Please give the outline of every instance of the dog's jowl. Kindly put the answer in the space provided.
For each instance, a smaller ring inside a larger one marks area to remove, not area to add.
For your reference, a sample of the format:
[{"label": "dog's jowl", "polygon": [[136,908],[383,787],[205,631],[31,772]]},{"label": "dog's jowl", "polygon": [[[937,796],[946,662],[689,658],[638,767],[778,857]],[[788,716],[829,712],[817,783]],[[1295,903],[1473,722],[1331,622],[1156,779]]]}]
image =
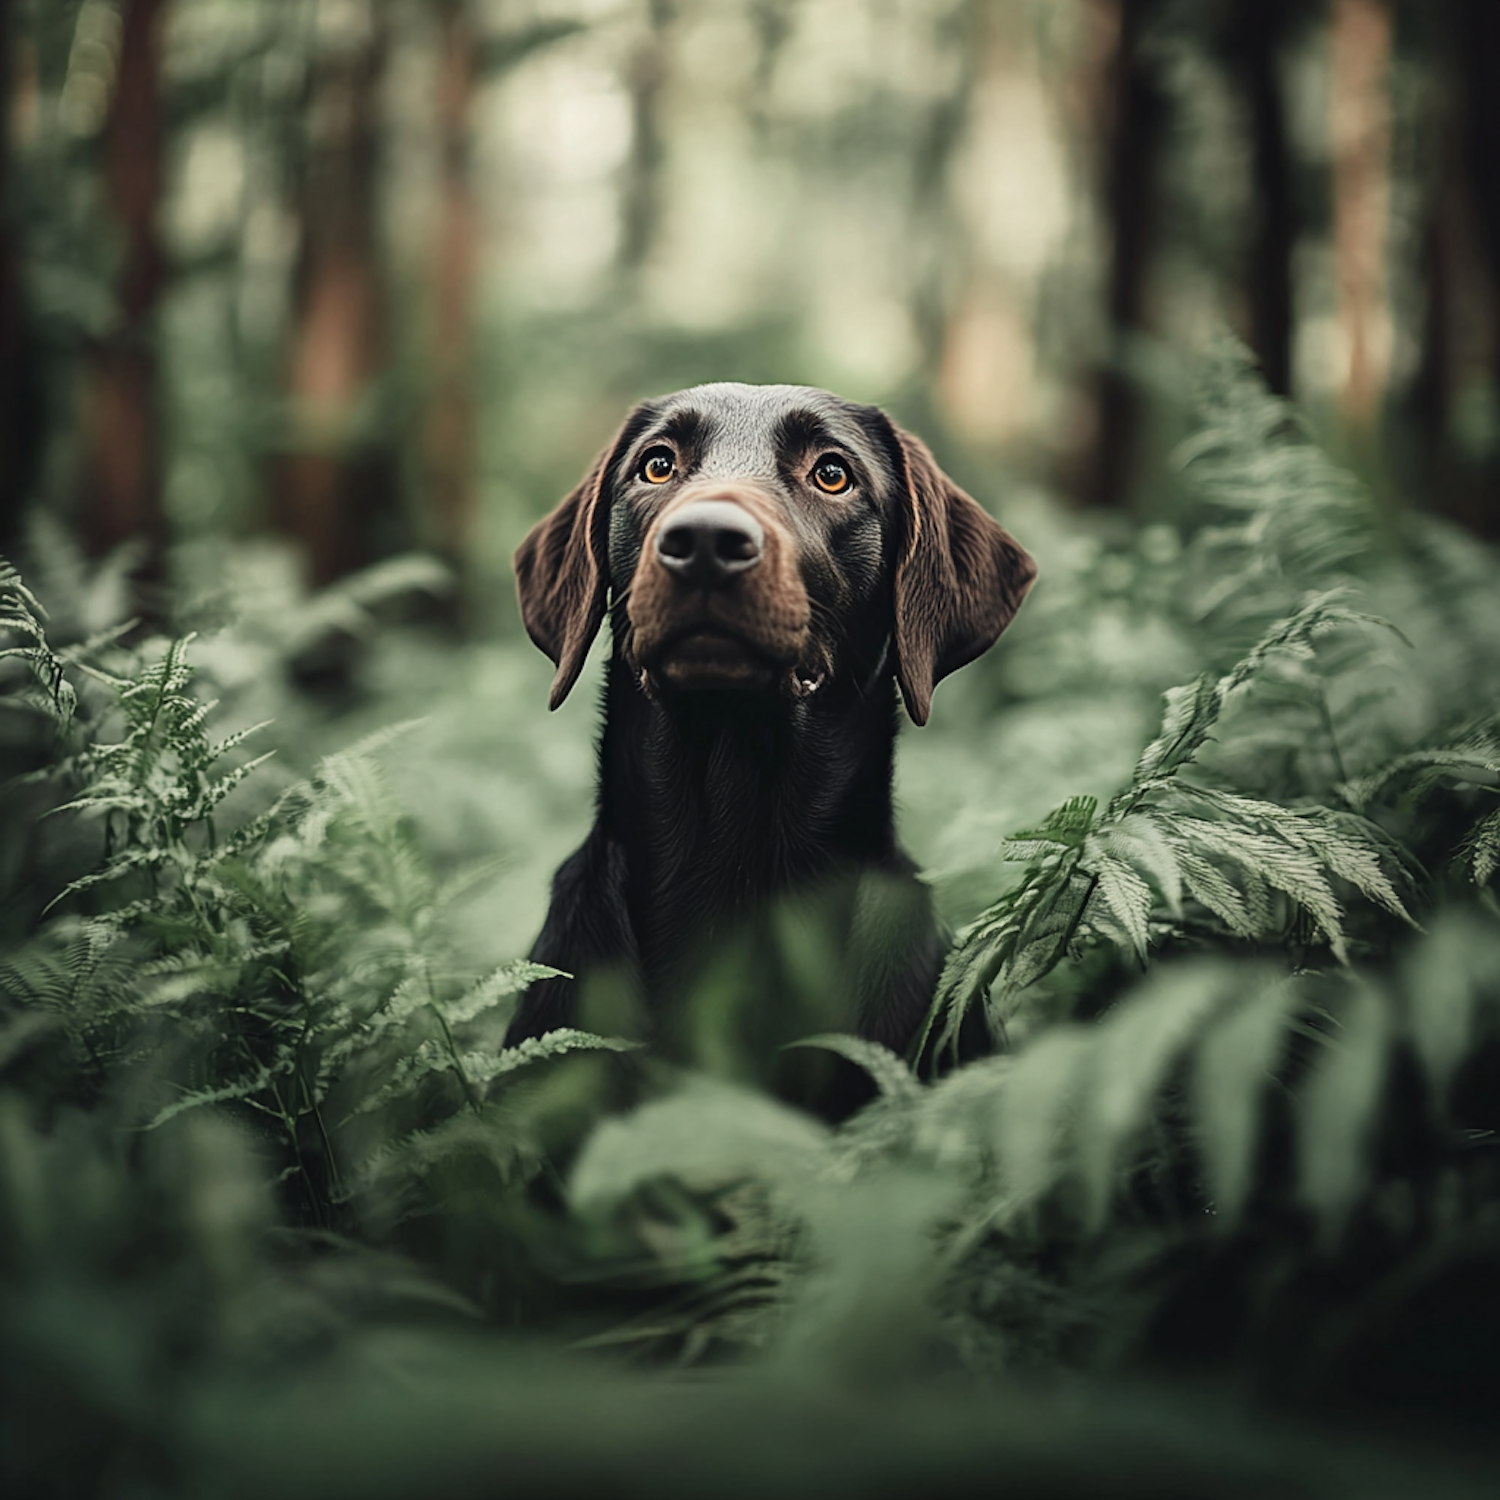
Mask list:
[{"label": "dog's jowl", "polygon": [[571,691],[607,612],[614,638],[605,689],[596,822],[582,846],[557,870],[549,913],[531,956],[577,977],[536,983],[521,1001],[508,1043],[572,1024],[632,1025],[665,1053],[765,1073],[779,1045],[813,1031],[848,1030],[904,1052],[920,1030],[946,948],[925,888],[894,836],[891,789],[898,692],[915,724],[927,722],[934,685],[988,649],[1011,620],[1036,575],[1028,553],[939,469],[925,446],[875,409],[804,387],[710,384],[637,406],[580,484],[527,537],[515,557],[521,607],[528,633],[554,663],[553,708]]}]

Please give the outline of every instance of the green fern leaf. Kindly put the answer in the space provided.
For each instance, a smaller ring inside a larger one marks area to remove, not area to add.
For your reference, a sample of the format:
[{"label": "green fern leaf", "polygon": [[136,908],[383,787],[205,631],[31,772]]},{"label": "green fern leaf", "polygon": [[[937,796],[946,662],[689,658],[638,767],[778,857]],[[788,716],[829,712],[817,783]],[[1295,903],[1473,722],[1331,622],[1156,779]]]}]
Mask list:
[{"label": "green fern leaf", "polygon": [[1500,868],[1500,808],[1476,825],[1467,838],[1464,846],[1468,859],[1472,878],[1476,884],[1482,886],[1488,884]]},{"label": "green fern leaf", "polygon": [[1008,841],[1023,844],[1034,842],[1046,848],[1073,848],[1079,846],[1094,828],[1097,814],[1097,800],[1089,796],[1076,796],[1069,799],[1050,812],[1038,828],[1019,831]]},{"label": "green fern leaf", "polygon": [[1076,1158],[1084,1190],[1086,1224],[1095,1231],[1103,1225],[1118,1176],[1170,1068],[1224,1000],[1234,981],[1223,969],[1192,965],[1166,970],[1114,1009],[1091,1035],[1092,1053],[1088,1086],[1082,1090],[1076,1128]]},{"label": "green fern leaf", "polygon": [[1132,778],[1133,786],[1169,777],[1192,759],[1207,740],[1221,712],[1223,695],[1219,682],[1210,674],[1204,674],[1190,684],[1169,689],[1165,695],[1165,707],[1161,731],[1141,755]]},{"label": "green fern leaf", "polygon": [[1307,912],[1340,962],[1348,962],[1342,912],[1325,875],[1323,866],[1308,848],[1276,834],[1182,815],[1176,819],[1176,832],[1185,841],[1231,864],[1251,867],[1263,882],[1289,896]]},{"label": "green fern leaf", "polygon": [[645,1104],[626,1117],[606,1120],[587,1141],[571,1173],[567,1195],[576,1210],[586,1215],[608,1212],[643,1184],[659,1177],[674,1177],[690,1187],[721,1186],[756,1175],[769,1183],[805,1180],[831,1161],[832,1136],[829,1129],[805,1114],[762,1095],[721,1082],[695,1078],[671,1096]]},{"label": "green fern leaf", "polygon": [[1015,1059],[1000,1088],[991,1141],[1001,1193],[997,1211],[1002,1219],[1022,1213],[1055,1189],[1066,1173],[1065,1143],[1093,1065],[1095,1035],[1079,1027],[1065,1027],[1044,1034]]},{"label": "green fern leaf", "polygon": [[[1197,1141],[1214,1210],[1224,1230],[1233,1229],[1244,1209],[1252,1186],[1262,1118],[1261,1105],[1298,1004],[1299,989],[1293,980],[1280,978],[1245,995],[1228,1015],[1213,1023],[1195,1050],[1191,1092]],[[1244,989],[1242,977],[1221,971],[1220,985]]]},{"label": "green fern leaf", "polygon": [[1303,1203],[1318,1217],[1325,1236],[1336,1234],[1368,1184],[1371,1163],[1369,1153],[1390,1060],[1393,1030],[1391,999],[1369,981],[1349,981],[1345,1003],[1338,1008],[1336,1033],[1326,1038],[1326,1054],[1303,1090],[1297,1113],[1298,1192]]},{"label": "green fern leaf", "polygon": [[922,1085],[901,1057],[878,1043],[848,1034],[828,1033],[800,1039],[787,1045],[794,1048],[801,1047],[821,1048],[835,1053],[858,1065],[870,1076],[884,1099],[912,1101],[923,1093]]},{"label": "green fern leaf", "polygon": [[[1164,835],[1176,844],[1176,855],[1183,877],[1186,894],[1213,913],[1235,937],[1257,938],[1271,929],[1271,913],[1268,905],[1252,906],[1247,893],[1236,887],[1221,870],[1201,855],[1191,842],[1189,831],[1164,823]],[[1264,882],[1257,882],[1257,889],[1264,891]]]},{"label": "green fern leaf", "polygon": [[1083,865],[1092,872],[1097,884],[1087,920],[1120,948],[1131,950],[1142,965],[1146,962],[1149,937],[1148,925],[1153,903],[1151,887],[1130,865],[1105,853],[1095,839],[1084,847]]},{"label": "green fern leaf", "polygon": [[579,1051],[605,1051],[624,1053],[638,1050],[640,1043],[624,1038],[604,1036],[571,1028],[561,1028],[497,1052],[469,1052],[462,1056],[463,1071],[473,1084],[481,1087],[497,1078],[542,1061]]},{"label": "green fern leaf", "polygon": [[569,973],[527,960],[518,960],[499,968],[472,986],[456,999],[439,1003],[438,1009],[450,1026],[458,1026],[472,1021],[504,999],[519,993],[537,981],[550,978],[572,978]]},{"label": "green fern leaf", "polygon": [[1412,1044],[1440,1107],[1445,1103],[1455,1075],[1476,1044],[1480,1009],[1488,994],[1491,1004],[1498,998],[1495,987],[1500,970],[1500,935],[1492,924],[1473,912],[1449,912],[1441,914],[1424,941],[1413,946],[1403,966],[1403,985]]},{"label": "green fern leaf", "polygon": [[289,1060],[281,1066],[263,1067],[221,1085],[190,1092],[159,1110],[144,1126],[144,1130],[154,1130],[179,1115],[193,1109],[234,1101],[251,1102],[268,1087],[274,1077],[290,1070]]},{"label": "green fern leaf", "polygon": [[1183,882],[1183,872],[1179,854],[1156,820],[1144,813],[1126,813],[1117,823],[1103,827],[1095,837],[1104,856],[1126,865],[1147,878],[1160,895],[1170,915],[1180,919]]}]

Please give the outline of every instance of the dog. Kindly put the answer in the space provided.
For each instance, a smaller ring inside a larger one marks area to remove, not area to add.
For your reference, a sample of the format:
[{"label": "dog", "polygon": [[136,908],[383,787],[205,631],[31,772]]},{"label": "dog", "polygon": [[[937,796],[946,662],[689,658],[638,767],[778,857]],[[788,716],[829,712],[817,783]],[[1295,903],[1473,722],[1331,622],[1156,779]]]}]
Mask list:
[{"label": "dog", "polygon": [[[514,557],[521,613],[529,635],[556,667],[549,703],[555,710],[574,686],[607,613],[611,623],[594,827],[555,874],[549,911],[530,957],[577,977],[541,979],[523,995],[505,1038],[508,1046],[578,1023],[635,1030],[673,1054],[772,1053],[808,1029],[848,1031],[905,1054],[920,1034],[948,945],[915,866],[896,841],[891,795],[898,692],[913,723],[927,723],[934,685],[987,650],[1011,621],[1037,574],[1030,554],[939,468],[926,446],[880,411],[810,387],[707,384],[638,405],[574,490],[528,534]],[[738,983],[739,1001],[693,1008],[694,991],[721,995]],[[587,1009],[593,992],[616,997]]]}]

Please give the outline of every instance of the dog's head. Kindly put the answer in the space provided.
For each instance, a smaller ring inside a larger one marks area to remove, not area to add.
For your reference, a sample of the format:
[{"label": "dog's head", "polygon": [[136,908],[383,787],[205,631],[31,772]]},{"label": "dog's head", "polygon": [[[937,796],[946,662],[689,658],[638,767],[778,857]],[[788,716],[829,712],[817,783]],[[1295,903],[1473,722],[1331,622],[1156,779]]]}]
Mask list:
[{"label": "dog's head", "polygon": [[882,411],[806,387],[723,384],[698,387],[638,406],[577,487],[526,537],[515,558],[522,617],[532,638],[557,666],[550,702],[554,709],[572,688],[613,595],[617,650],[653,695],[726,689],[807,698],[835,679],[860,683],[890,660],[912,720],[925,724],[935,683],[984,652],[1007,626],[1035,577],[1035,565],[1024,549],[941,471],[922,442],[894,425]]}]

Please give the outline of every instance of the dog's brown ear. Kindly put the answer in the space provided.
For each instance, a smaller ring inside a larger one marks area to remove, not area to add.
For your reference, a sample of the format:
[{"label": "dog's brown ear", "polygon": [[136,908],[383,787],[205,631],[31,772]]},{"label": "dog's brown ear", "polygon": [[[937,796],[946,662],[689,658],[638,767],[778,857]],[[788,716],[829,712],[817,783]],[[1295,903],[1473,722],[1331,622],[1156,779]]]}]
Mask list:
[{"label": "dog's brown ear", "polygon": [[513,557],[522,619],[531,638],[557,667],[548,706],[556,710],[576,682],[605,614],[608,588],[608,517],[601,497],[607,473],[628,432],[629,422],[605,450],[600,453],[581,482],[528,533]]},{"label": "dog's brown ear", "polygon": [[941,470],[923,442],[892,425],[905,473],[894,587],[896,672],[907,710],[916,725],[927,723],[935,683],[985,652],[1011,621],[1038,572],[1032,556]]}]

